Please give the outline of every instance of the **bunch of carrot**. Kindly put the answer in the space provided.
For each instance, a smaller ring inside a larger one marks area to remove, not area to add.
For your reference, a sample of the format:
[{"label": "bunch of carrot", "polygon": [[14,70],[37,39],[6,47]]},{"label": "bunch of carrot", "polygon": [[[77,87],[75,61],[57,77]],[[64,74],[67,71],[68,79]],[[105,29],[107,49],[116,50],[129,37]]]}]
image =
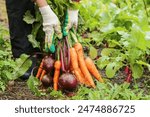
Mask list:
[{"label": "bunch of carrot", "polygon": [[90,57],[85,57],[84,54],[83,48],[81,44],[82,43],[79,43],[76,36],[72,33],[73,34],[72,37],[74,38],[75,44],[70,49],[70,54],[71,64],[72,70],[76,77],[78,81],[82,84],[86,85],[86,86],[95,88],[96,87],[92,77],[91,75],[93,75],[96,79],[102,83],[104,82],[104,81],[101,76],[99,72],[94,63]]},{"label": "bunch of carrot", "polygon": [[87,57],[85,59],[83,49],[81,44],[79,42],[75,44],[73,48],[72,46],[70,49],[70,52],[71,64],[73,72],[75,75],[77,79],[81,84],[85,84],[86,86],[95,88],[96,87],[92,77],[91,74],[98,80],[102,83],[104,82],[99,72],[96,67],[91,58]]}]

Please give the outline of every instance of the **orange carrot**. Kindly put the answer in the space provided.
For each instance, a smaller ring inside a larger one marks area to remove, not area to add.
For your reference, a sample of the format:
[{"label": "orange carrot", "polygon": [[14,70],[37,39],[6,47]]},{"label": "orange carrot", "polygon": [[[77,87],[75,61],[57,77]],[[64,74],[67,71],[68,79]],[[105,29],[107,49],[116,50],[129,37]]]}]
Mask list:
[{"label": "orange carrot", "polygon": [[85,79],[83,74],[79,68],[74,71],[75,75],[79,80],[79,81],[81,84],[85,84],[86,86],[91,87],[91,86],[87,79]]},{"label": "orange carrot", "polygon": [[82,46],[80,43],[76,43],[74,46],[75,49],[77,53],[79,64],[79,68],[80,66],[81,71],[83,74],[85,78],[86,80],[87,78],[87,80],[94,89],[96,87],[92,78],[92,77],[87,68],[84,60],[84,54]]},{"label": "orange carrot", "polygon": [[58,79],[60,74],[61,64],[61,63],[58,59],[54,64],[55,72],[54,73],[53,84],[54,82],[53,87],[56,92],[58,89]]},{"label": "orange carrot", "polygon": [[89,71],[96,79],[102,83],[104,82],[99,72],[96,67],[91,58],[87,57],[86,56],[85,62],[87,67]]},{"label": "orange carrot", "polygon": [[81,83],[89,86],[88,82],[86,82],[86,79],[85,79],[83,74],[79,68],[78,62],[78,58],[75,48],[70,48],[70,56],[71,62],[71,66],[76,77],[79,82]]},{"label": "orange carrot", "polygon": [[78,65],[78,61],[77,54],[75,48],[71,47],[73,48],[70,48],[69,52],[70,51],[71,65],[71,66],[74,70],[78,68],[79,66]]},{"label": "orange carrot", "polygon": [[46,70],[43,70],[41,76],[40,77],[40,81],[41,81],[46,73]]},{"label": "orange carrot", "polygon": [[74,70],[71,62],[70,63],[70,68],[69,68],[72,73]]},{"label": "orange carrot", "polygon": [[79,71],[77,71],[79,66],[78,65],[77,54],[74,48],[71,48],[69,49],[70,53],[71,64],[69,65],[71,65],[70,70],[72,70],[75,74],[76,77],[79,82],[82,82],[82,78],[78,72]]},{"label": "orange carrot", "polygon": [[43,66],[43,59],[42,62],[41,61],[40,66],[36,75],[36,78],[39,78],[41,74],[43,69],[42,70]]}]

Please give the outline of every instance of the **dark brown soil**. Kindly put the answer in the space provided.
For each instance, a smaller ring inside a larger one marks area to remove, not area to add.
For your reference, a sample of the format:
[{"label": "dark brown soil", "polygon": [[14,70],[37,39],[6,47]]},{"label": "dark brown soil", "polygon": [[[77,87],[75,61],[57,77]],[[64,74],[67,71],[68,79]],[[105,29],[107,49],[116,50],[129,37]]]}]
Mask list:
[{"label": "dark brown soil", "polygon": [[[9,86],[5,92],[1,93],[0,94],[0,99],[3,100],[45,100],[50,99],[50,100],[52,99],[48,96],[37,97],[28,89],[26,81],[18,80],[16,81],[15,82],[13,86]],[[135,87],[135,85],[140,88],[143,89],[145,94],[149,94],[150,88],[150,79],[149,72],[146,72],[144,76],[141,78],[135,81],[136,80],[132,80],[131,84],[131,88]],[[123,72],[119,72],[115,77],[116,78],[112,78],[110,79],[106,78],[105,72],[103,71],[101,71],[101,73],[104,79],[109,81],[113,83],[121,84],[123,83],[126,76]]]},{"label": "dark brown soil", "polygon": [[3,100],[38,100],[47,99],[49,98],[45,96],[41,97],[37,97],[28,89],[26,81],[17,80],[17,82],[16,80],[13,86],[8,86],[5,92],[1,92],[0,95],[0,99]]}]

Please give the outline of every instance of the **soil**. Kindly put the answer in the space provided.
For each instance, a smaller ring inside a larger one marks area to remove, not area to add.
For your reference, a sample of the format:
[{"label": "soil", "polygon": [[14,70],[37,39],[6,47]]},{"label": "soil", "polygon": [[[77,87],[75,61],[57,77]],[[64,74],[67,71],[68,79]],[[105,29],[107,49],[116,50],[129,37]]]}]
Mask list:
[{"label": "soil", "polygon": [[0,100],[38,100],[47,99],[49,98],[45,96],[41,97],[38,97],[33,94],[32,93],[28,88],[26,82],[26,81],[17,80],[17,82],[16,80],[13,86],[8,86],[5,92],[1,92],[0,95]]},{"label": "soil", "polygon": [[[16,80],[15,82],[14,80],[14,84],[12,83],[13,85],[12,86],[8,86],[5,92],[1,92],[0,95],[0,100],[49,100],[53,99],[49,96],[50,95],[38,97],[33,94],[28,88],[26,81],[20,80]],[[144,90],[145,95],[148,94],[149,94],[150,88],[150,87],[147,86],[148,85],[150,86],[150,79],[149,72],[146,72],[144,76],[143,74],[143,77],[137,80],[136,81],[136,82],[132,80],[130,87],[133,88],[135,85],[136,84],[136,86]],[[123,83],[126,76],[127,75],[123,72],[122,71],[118,72],[118,74],[114,77],[116,78],[110,78],[112,79],[107,78],[104,71],[101,71],[101,74],[104,79],[105,77],[105,80],[108,80],[113,83],[121,84]]]}]

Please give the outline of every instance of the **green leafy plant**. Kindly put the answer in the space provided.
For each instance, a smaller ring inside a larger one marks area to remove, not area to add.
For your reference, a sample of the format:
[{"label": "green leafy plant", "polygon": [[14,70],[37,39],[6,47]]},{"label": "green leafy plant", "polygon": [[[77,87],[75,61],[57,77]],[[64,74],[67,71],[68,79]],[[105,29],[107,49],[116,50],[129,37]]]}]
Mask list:
[{"label": "green leafy plant", "polygon": [[24,74],[28,69],[31,65],[31,60],[29,60],[27,55],[23,55],[19,58],[15,60],[14,60],[12,56],[10,43],[8,39],[9,35],[8,30],[5,26],[1,25],[0,26],[0,91],[5,91],[8,81],[17,79],[18,78]]},{"label": "green leafy plant", "polygon": [[41,82],[39,81],[40,80],[35,77],[31,75],[28,80],[27,83],[28,86],[31,91],[37,96],[42,96],[46,94],[39,89],[39,88],[41,84]]},{"label": "green leafy plant", "polygon": [[149,95],[145,96],[144,92],[138,88],[136,88],[130,89],[129,85],[130,84],[126,83],[120,85],[116,84],[113,85],[112,83],[106,83],[104,84],[97,82],[97,88],[95,89],[90,89],[85,87],[81,87],[77,92],[76,95],[71,98],[71,99],[78,100],[135,100],[146,99],[150,99],[150,96]]},{"label": "green leafy plant", "polygon": [[[95,62],[97,62],[97,66],[101,69],[105,69],[107,77],[111,78],[115,76],[117,72],[126,66],[129,66],[132,72],[132,76],[135,78],[139,78],[143,75],[145,68],[149,68],[150,63],[148,59],[150,55],[149,53],[150,49],[149,28],[150,30],[149,22],[149,18],[146,12],[149,7],[147,3],[142,0],[136,0],[136,2],[131,0],[124,1],[118,0],[114,1],[110,0],[104,1],[106,0],[97,1],[99,0],[91,0],[90,2],[87,0],[82,0],[83,3],[80,8],[81,17],[82,17],[83,24],[81,24],[83,30],[81,31],[84,35],[86,34],[87,36],[84,41],[83,44],[84,42],[91,43],[94,47],[101,48],[102,48],[101,55],[101,57]],[[96,56],[94,50],[90,48],[90,54],[93,58]],[[93,50],[92,54],[91,50]],[[146,4],[146,9],[145,7]]]}]

